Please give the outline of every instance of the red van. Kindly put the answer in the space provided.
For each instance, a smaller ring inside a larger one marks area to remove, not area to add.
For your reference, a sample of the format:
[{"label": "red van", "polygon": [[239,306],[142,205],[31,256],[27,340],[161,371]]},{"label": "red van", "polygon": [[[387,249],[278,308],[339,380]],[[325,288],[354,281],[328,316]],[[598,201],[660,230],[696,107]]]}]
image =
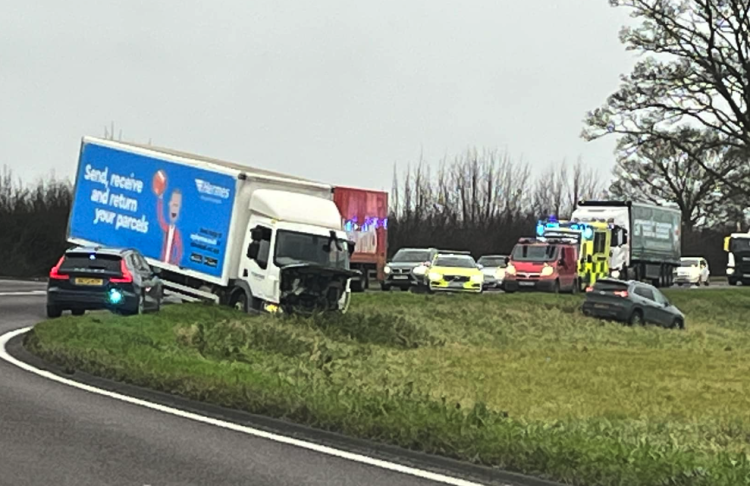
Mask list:
[{"label": "red van", "polygon": [[519,290],[533,290],[553,292],[564,292],[577,293],[581,287],[578,278],[578,243],[573,239],[541,238],[522,238],[514,247],[508,259],[508,265],[505,273],[504,290],[509,293]]}]

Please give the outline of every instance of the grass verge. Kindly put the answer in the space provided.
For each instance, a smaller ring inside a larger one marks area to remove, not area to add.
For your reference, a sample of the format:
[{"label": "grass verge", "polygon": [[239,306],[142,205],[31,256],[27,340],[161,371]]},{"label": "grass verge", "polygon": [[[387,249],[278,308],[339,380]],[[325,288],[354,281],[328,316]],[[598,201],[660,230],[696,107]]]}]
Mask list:
[{"label": "grass verge", "polygon": [[392,444],[578,485],[750,485],[750,363],[744,358],[750,349],[750,326],[743,317],[750,311],[750,292],[742,289],[674,291],[669,296],[687,315],[687,331],[627,327],[586,318],[579,313],[580,297],[531,294],[467,296],[434,296],[395,294],[357,295],[349,315],[308,319],[245,316],[226,309],[203,305],[170,306],[158,314],[127,318],[104,314],[43,322],[26,338],[27,349],[47,360],[105,377],[239,409]]}]

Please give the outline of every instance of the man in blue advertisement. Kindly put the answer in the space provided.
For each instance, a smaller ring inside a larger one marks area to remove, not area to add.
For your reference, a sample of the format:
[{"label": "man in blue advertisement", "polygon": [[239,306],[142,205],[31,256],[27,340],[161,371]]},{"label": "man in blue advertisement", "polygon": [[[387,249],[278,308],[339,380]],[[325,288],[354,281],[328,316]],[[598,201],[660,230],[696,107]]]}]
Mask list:
[{"label": "man in blue advertisement", "polygon": [[160,259],[167,263],[179,266],[183,255],[183,244],[181,232],[176,225],[179,218],[182,206],[182,194],[180,190],[176,188],[172,190],[168,207],[168,222],[164,216],[164,209],[163,196],[167,186],[167,179],[164,170],[160,170],[155,173],[153,180],[153,189],[158,198],[157,201],[157,212],[159,224],[164,234]]}]

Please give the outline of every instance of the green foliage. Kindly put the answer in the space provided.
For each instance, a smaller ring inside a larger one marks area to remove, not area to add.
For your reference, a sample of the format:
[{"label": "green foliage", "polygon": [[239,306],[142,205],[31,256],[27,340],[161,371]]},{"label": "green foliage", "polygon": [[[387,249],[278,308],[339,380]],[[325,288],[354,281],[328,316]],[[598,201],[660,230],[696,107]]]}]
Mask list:
[{"label": "green foliage", "polygon": [[368,294],[355,297],[351,312],[343,316],[290,317],[246,316],[227,309],[202,305],[169,306],[159,314],[126,318],[104,314],[44,322],[27,338],[27,348],[46,359],[95,374],[248,411],[291,420],[325,429],[579,485],[648,485],[713,486],[750,484],[750,396],[750,366],[744,358],[750,348],[750,325],[742,318],[750,308],[750,292],[739,289],[673,292],[669,297],[688,315],[686,331],[631,327],[585,318],[579,313],[580,297],[527,294],[470,296],[431,296],[404,294]]}]

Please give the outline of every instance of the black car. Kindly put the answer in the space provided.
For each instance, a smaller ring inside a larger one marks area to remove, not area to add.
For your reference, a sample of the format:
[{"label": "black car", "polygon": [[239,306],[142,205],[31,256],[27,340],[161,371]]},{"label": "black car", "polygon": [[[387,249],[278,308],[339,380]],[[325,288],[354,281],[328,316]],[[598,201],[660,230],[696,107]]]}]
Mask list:
[{"label": "black car", "polygon": [[633,325],[638,325],[648,323],[660,325],[664,327],[684,329],[685,323],[685,316],[678,308],[671,304],[667,298],[656,288],[651,285],[634,281],[625,281],[607,278],[598,280],[593,287],[588,287],[582,310],[585,315],[602,318],[615,320]]},{"label": "black car", "polygon": [[157,275],[158,271],[151,268],[143,257],[137,250],[131,249],[92,248],[80,247],[67,251],[50,272],[47,289],[47,315],[51,318],[60,317],[63,311],[71,311],[73,315],[82,315],[88,310],[100,310],[105,309],[124,314],[138,314],[148,311],[158,311],[161,305],[163,290],[162,284]]}]

